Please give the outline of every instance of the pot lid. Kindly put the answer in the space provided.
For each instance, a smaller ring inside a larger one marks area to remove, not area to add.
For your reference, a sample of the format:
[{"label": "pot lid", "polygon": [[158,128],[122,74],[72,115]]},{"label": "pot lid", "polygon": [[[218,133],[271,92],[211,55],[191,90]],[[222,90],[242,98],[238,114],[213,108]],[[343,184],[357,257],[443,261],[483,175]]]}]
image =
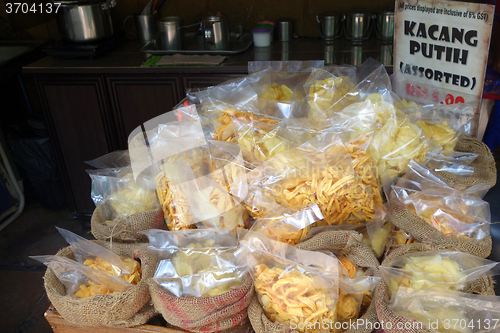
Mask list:
[{"label": "pot lid", "polygon": [[212,21],[214,22],[219,21],[228,20],[228,16],[221,12],[217,12],[213,13],[208,13],[204,15],[203,15],[202,19],[205,21]]}]

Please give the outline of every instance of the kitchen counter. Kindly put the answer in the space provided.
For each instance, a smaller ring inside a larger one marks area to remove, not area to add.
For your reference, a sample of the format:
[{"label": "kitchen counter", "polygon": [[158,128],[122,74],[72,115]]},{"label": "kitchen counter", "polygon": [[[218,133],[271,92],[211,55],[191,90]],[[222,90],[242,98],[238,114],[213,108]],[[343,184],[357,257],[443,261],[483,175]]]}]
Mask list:
[{"label": "kitchen counter", "polygon": [[386,65],[387,69],[392,72],[392,43],[388,44],[374,38],[356,44],[344,39],[339,39],[331,42],[327,42],[320,39],[310,38],[298,38],[288,42],[274,41],[269,47],[259,48],[251,47],[245,52],[227,57],[220,66],[177,66],[141,67],[141,64],[151,56],[139,50],[143,45],[134,40],[127,40],[115,49],[95,59],[59,59],[47,56],[25,67],[23,72],[28,74],[49,72],[54,73],[98,73],[223,73],[247,73],[247,66],[249,61],[284,61],[325,60],[325,64],[342,64],[359,65],[370,57],[375,59]]}]

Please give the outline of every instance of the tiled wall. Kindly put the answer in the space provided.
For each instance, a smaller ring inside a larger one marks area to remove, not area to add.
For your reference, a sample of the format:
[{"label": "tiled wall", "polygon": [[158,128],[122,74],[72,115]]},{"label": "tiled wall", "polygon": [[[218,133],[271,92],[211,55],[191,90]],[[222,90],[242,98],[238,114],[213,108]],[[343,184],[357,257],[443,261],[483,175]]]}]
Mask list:
[{"label": "tiled wall", "polygon": [[[185,24],[192,24],[204,14],[208,12],[220,11],[227,14],[231,25],[246,22],[246,27],[248,31],[258,22],[264,20],[276,20],[282,18],[292,18],[295,23],[295,33],[301,36],[319,36],[319,30],[316,16],[327,12],[338,13],[367,12],[374,13],[389,10],[394,10],[394,0],[354,0],[346,1],[322,0],[165,0],[160,12],[160,16],[179,16],[184,18]],[[8,19],[14,28],[26,31],[36,38],[58,38],[57,26],[53,14],[8,14]],[[148,0],[117,0],[117,4],[114,10],[116,27],[121,28],[123,20],[129,15],[139,12],[146,6]],[[11,0],[0,0],[0,10],[6,2]],[[26,2],[39,4],[41,0],[29,0]],[[3,16],[4,10],[1,10]]]}]

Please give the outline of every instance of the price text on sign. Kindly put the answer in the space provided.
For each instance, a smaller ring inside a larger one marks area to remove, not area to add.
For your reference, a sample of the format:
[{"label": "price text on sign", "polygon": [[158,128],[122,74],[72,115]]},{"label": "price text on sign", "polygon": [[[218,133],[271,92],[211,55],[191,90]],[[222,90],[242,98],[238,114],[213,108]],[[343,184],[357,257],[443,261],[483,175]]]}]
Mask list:
[{"label": "price text on sign", "polygon": [[[447,105],[459,103],[465,103],[464,97],[460,96],[455,96],[449,93],[448,94],[440,94],[439,90],[435,90],[429,91],[429,87],[424,87],[416,86],[410,83],[406,83],[406,96],[410,97],[414,97],[418,99],[423,99],[428,100],[430,95],[433,104],[445,104]],[[443,95],[445,96],[443,100]]]}]

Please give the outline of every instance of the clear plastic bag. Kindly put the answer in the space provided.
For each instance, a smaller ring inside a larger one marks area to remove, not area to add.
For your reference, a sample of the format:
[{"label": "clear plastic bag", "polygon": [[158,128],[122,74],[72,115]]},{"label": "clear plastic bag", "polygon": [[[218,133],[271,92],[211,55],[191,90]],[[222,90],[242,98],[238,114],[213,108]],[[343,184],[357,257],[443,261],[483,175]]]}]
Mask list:
[{"label": "clear plastic bag", "polygon": [[42,263],[52,270],[57,277],[66,288],[68,294],[72,295],[77,298],[91,297],[96,295],[123,292],[133,287],[133,284],[129,283],[124,280],[96,269],[92,268],[68,258],[52,255],[44,256],[31,256],[29,257]]},{"label": "clear plastic bag", "polygon": [[[247,174],[250,186],[257,187],[260,199],[270,199],[270,205],[274,205],[273,201],[284,207],[291,207],[315,204],[319,206],[324,217],[324,221],[329,225],[354,224],[362,224],[373,217],[375,206],[374,199],[366,192],[366,188],[362,182],[357,179],[352,166],[351,157],[345,147],[335,134],[325,133],[315,137],[310,141],[298,147],[278,155]],[[249,191],[249,197],[245,202],[251,211],[266,211],[266,207],[256,207],[253,193]]]},{"label": "clear plastic bag", "polygon": [[441,289],[435,290],[430,289],[426,290],[416,290],[409,288],[399,288],[398,292],[393,294],[389,306],[390,309],[396,313],[405,317],[415,319],[423,323],[427,327],[439,332],[466,333],[493,332],[498,331],[500,323],[500,297],[496,296],[470,294]]},{"label": "clear plastic bag", "polygon": [[469,165],[479,156],[478,154],[461,152],[443,150],[438,154],[431,154],[428,160],[423,163],[429,169],[433,170],[437,172],[447,172],[455,174],[463,177],[472,176],[474,173],[474,167]]},{"label": "clear plastic bag", "polygon": [[462,133],[467,135],[471,135],[475,129],[471,127],[475,117],[475,108],[479,102],[476,101],[472,103],[447,105],[429,105],[417,107],[407,107],[405,112],[409,115],[412,122],[419,125],[423,129],[424,133],[427,138],[436,142],[445,150],[449,151],[453,151],[458,139],[458,135]]},{"label": "clear plastic bag", "polygon": [[240,286],[246,273],[246,268],[235,261],[234,253],[238,245],[238,239],[235,230],[206,230],[184,230],[176,232],[170,232],[158,230],[149,230],[143,233],[148,236],[150,243],[148,249],[157,255],[159,262],[153,279],[160,285],[168,290],[178,297],[184,297],[188,296],[197,297],[215,296],[227,292],[233,287]]},{"label": "clear plastic bag", "polygon": [[255,221],[255,222],[250,230],[254,232],[261,233],[271,239],[293,245],[300,243],[305,237],[311,228],[312,224],[324,218],[318,206],[315,204],[311,206],[287,208],[282,208]]},{"label": "clear plastic bag", "polygon": [[110,273],[116,276],[130,275],[134,268],[135,264],[130,265],[132,259],[124,261],[120,256],[105,248],[93,242],[62,228],[55,227],[61,235],[72,248],[76,261],[84,265],[88,259],[93,260],[100,258],[109,264],[109,273]]},{"label": "clear plastic bag", "polygon": [[[297,328],[301,331],[315,332],[321,330],[322,326],[318,327],[323,321],[335,323],[338,317],[336,309],[339,298],[339,287],[340,289],[338,259],[323,253],[300,250],[288,244],[271,240],[263,235],[247,231],[241,242],[241,246],[236,255],[249,269],[254,282],[258,299],[268,317],[271,321],[295,325],[303,324]],[[358,312],[360,302],[350,300],[342,304],[344,312]],[[314,328],[304,330],[305,324]]]},{"label": "clear plastic bag", "polygon": [[124,168],[89,170],[87,172],[91,178],[92,182],[91,197],[96,206],[104,205],[100,212],[105,215],[102,217],[107,220],[110,225],[118,218],[132,215],[138,213],[157,209],[160,207],[154,190],[153,175],[149,175],[145,172],[137,179],[134,178],[132,167],[124,167]]},{"label": "clear plastic bag", "polygon": [[428,251],[424,252],[413,253],[401,256],[392,261],[391,267],[380,266],[380,271],[385,282],[389,289],[390,293],[396,292],[399,287],[410,287],[414,289],[427,289],[433,287],[460,291],[469,283],[479,278],[496,275],[500,273],[500,264],[489,260],[480,258],[470,254],[460,252],[444,251]]},{"label": "clear plastic bag", "polygon": [[387,221],[387,209],[386,205],[378,207],[375,213],[375,217],[366,225],[366,230],[368,235],[369,241],[369,245],[372,250],[377,258],[381,258],[384,253],[386,246],[389,241],[391,233],[392,225],[391,223]]},{"label": "clear plastic bag", "polygon": [[117,150],[92,160],[86,161],[84,163],[88,164],[88,165],[98,169],[118,168],[127,167],[131,165],[130,158],[128,150]]}]

